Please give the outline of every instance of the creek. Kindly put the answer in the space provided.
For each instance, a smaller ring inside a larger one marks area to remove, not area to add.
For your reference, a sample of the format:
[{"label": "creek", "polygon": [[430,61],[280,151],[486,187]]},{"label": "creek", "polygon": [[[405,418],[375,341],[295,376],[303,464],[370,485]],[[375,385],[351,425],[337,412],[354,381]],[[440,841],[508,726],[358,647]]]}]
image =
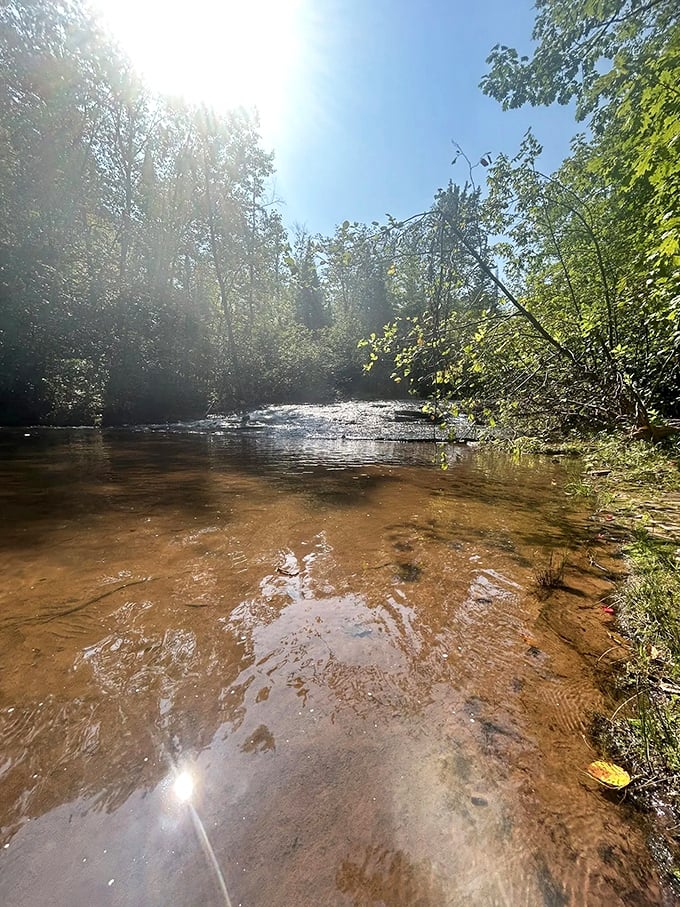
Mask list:
[{"label": "creek", "polygon": [[[591,717],[615,708],[606,691],[613,625],[601,605],[623,565],[592,557],[601,529],[563,490],[579,467],[550,457],[513,457],[497,450],[449,445],[445,471],[429,425],[393,421],[394,403],[350,403],[328,407],[270,407],[244,417],[124,430],[34,429],[0,431],[0,566],[0,902],[6,907],[60,905],[240,905],[244,907],[412,907],[672,904],[649,855],[644,829],[622,794],[607,792],[586,777],[583,769],[598,756],[587,741]],[[540,596],[535,574],[562,551],[568,557],[563,587]]]}]

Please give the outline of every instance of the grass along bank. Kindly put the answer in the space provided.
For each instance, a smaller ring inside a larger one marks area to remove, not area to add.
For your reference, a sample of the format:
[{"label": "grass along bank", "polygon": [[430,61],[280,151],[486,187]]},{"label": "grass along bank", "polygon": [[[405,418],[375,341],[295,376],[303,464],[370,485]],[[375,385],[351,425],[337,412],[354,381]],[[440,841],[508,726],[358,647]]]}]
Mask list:
[{"label": "grass along bank", "polygon": [[676,881],[680,881],[680,441],[658,445],[607,436],[583,447],[584,469],[581,480],[567,488],[567,493],[594,495],[597,510],[622,546],[630,573],[609,602],[626,643],[616,680],[620,701],[614,712],[596,721],[596,742],[609,758],[627,768],[633,779],[626,794],[644,808],[654,810],[661,818],[654,844],[658,856]]}]

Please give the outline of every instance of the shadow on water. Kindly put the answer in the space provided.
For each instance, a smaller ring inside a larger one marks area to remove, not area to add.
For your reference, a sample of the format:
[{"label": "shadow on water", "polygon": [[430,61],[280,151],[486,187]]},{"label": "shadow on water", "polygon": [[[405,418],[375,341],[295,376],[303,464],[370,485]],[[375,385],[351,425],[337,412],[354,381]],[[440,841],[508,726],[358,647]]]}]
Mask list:
[{"label": "shadow on water", "polygon": [[[357,475],[352,463],[372,464],[384,456],[398,463],[401,444],[319,442],[313,456],[296,448],[257,444],[257,438],[236,436],[227,440],[191,435],[187,437],[113,433],[65,431],[61,444],[59,432],[34,430],[20,443],[0,439],[0,503],[13,532],[3,534],[3,545],[40,544],[42,538],[49,539],[54,529],[73,521],[97,521],[102,513],[150,515],[162,511],[196,519],[208,509],[222,521],[228,518],[229,508],[249,493],[249,479],[254,477],[271,485],[273,493],[287,492],[304,495],[312,506],[357,506],[380,484],[393,480],[389,472]],[[419,445],[418,456],[404,457],[403,461],[427,463],[432,456],[431,445]],[[50,460],[50,452],[58,450],[60,454]],[[349,452],[349,466],[342,458]],[[328,462],[322,463],[325,452]]]},{"label": "shadow on water", "polygon": [[[211,860],[221,868],[233,904],[434,907],[450,905],[672,904],[647,855],[643,834],[623,806],[584,783],[582,769],[593,757],[583,735],[592,712],[610,707],[594,680],[600,654],[612,645],[597,600],[612,589],[579,552],[584,520],[559,493],[567,474],[556,464],[461,449],[446,473],[433,466],[432,445],[343,441],[286,444],[262,434],[228,436],[130,433],[42,433],[1,441],[4,521],[0,534],[0,734],[3,744],[0,768],[0,899],[3,904],[224,904]],[[557,547],[570,549],[565,587],[544,602],[532,594],[533,567]],[[176,793],[177,774],[193,778],[187,805]],[[194,810],[205,838],[197,839]]]}]

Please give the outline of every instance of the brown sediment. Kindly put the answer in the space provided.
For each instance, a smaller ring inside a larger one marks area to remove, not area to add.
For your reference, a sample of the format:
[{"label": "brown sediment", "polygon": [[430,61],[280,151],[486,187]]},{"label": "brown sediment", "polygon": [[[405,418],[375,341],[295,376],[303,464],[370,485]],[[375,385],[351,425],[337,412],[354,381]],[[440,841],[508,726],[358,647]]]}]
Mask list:
[{"label": "brown sediment", "polygon": [[[599,681],[614,658],[611,621],[599,602],[612,591],[618,563],[607,560],[605,574],[590,562],[588,520],[563,499],[564,466],[529,459],[518,466],[502,453],[464,451],[445,473],[423,458],[420,465],[301,462],[292,454],[269,459],[186,438],[160,441],[122,435],[35,450],[29,471],[22,457],[6,458],[2,610],[7,624],[0,634],[0,731],[2,735],[0,888],[3,904],[224,904],[186,803],[174,796],[175,773],[190,771],[196,785],[191,799],[235,905],[384,905],[399,907],[485,904],[671,904],[646,848],[644,833],[623,797],[603,793],[582,772],[594,756],[586,737],[590,716],[612,705]],[[534,594],[534,571],[562,549],[568,552],[562,586],[543,598]],[[88,606],[52,614],[52,601],[87,602]]]},{"label": "brown sediment", "polygon": [[23,624],[40,623],[46,623],[71,616],[108,597],[116,594],[127,588],[152,581],[153,577],[145,577],[140,579],[128,581],[84,601],[74,604],[63,604],[51,605],[48,613],[36,614],[15,620],[14,624],[5,625],[5,628],[10,629],[19,627]]}]

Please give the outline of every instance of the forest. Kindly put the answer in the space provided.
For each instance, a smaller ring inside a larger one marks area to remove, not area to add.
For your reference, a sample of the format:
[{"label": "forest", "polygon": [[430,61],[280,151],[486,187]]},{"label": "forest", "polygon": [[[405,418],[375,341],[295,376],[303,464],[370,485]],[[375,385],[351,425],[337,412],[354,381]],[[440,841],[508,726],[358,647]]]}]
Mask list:
[{"label": "forest", "polygon": [[680,414],[680,26],[674,0],[586,0],[578,11],[552,0],[538,3],[531,60],[502,44],[491,50],[481,88],[506,108],[575,100],[583,131],[573,139],[571,154],[554,174],[540,172],[540,139],[529,132],[517,151],[491,152],[477,162],[458,151],[465,182],[434,189],[431,207],[403,221],[364,224],[345,220],[331,236],[311,235],[303,226],[288,232],[270,188],[275,162],[263,149],[255,118],[240,108],[225,115],[151,94],[78,0],[12,0],[0,7],[0,297],[0,423],[108,425],[186,419],[261,403],[412,393],[456,406],[486,423],[512,420],[536,431],[625,427],[645,433]]}]

